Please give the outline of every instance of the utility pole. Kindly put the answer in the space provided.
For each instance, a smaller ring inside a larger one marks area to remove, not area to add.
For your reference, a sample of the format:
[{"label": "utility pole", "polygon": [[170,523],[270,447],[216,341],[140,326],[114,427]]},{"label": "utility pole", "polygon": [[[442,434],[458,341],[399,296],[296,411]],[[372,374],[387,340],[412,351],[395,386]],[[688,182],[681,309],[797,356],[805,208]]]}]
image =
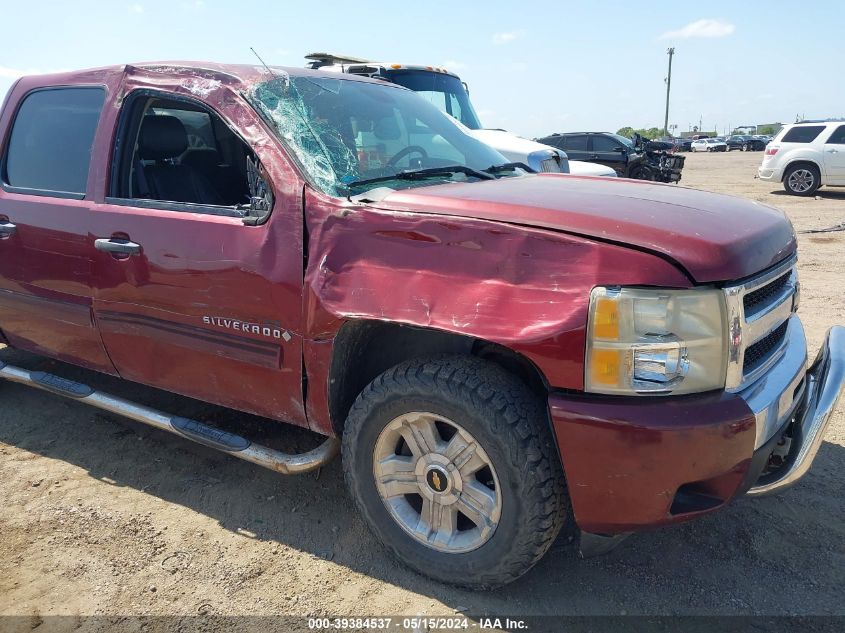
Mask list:
[{"label": "utility pole", "polygon": [[666,103],[664,125],[664,134],[668,137],[668,128],[669,106],[671,80],[672,60],[675,50],[673,46],[667,49],[667,54],[669,55],[668,74],[666,80]]}]

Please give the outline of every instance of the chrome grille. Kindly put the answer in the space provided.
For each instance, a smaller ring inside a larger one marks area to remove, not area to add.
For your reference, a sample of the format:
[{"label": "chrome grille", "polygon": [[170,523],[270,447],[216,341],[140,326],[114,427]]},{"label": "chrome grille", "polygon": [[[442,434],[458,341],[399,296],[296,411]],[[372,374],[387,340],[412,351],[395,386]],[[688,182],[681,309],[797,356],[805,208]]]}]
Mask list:
[{"label": "chrome grille", "polygon": [[559,172],[560,170],[558,162],[556,158],[548,158],[540,161],[540,171],[546,173],[552,173]]},{"label": "chrome grille", "polygon": [[746,316],[755,314],[759,308],[764,308],[772,299],[782,293],[784,289],[789,282],[791,275],[791,270],[773,281],[756,290],[745,295],[743,299],[744,308]]},{"label": "chrome grille", "polygon": [[784,321],[781,325],[758,341],[749,346],[745,352],[743,363],[743,373],[747,374],[754,370],[760,364],[766,360],[772,352],[776,351],[783,341],[786,335],[788,321]]},{"label": "chrome grille", "polygon": [[798,285],[796,267],[797,260],[794,256],[780,264],[743,282],[725,287],[725,291],[729,337],[729,349],[726,388],[730,391],[739,391],[759,378],[781,357],[788,341],[788,322],[797,306],[797,293]]}]

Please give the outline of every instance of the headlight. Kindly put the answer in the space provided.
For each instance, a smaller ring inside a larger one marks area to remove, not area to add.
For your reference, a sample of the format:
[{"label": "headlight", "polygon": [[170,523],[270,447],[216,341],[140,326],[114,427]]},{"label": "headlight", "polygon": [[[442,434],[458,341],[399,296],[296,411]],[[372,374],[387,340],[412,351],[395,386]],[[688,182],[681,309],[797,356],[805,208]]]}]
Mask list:
[{"label": "headlight", "polygon": [[605,287],[597,287],[591,292],[588,321],[585,372],[585,387],[587,392],[613,394],[682,394],[725,388],[727,348],[723,293],[714,289],[676,290]]}]

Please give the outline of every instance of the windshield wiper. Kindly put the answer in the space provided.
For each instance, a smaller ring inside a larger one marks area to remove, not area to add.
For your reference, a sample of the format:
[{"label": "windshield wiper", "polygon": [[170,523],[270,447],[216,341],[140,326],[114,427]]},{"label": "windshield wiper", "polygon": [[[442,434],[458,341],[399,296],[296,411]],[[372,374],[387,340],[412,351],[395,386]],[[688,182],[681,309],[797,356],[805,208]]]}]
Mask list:
[{"label": "windshield wiper", "polygon": [[480,179],[485,180],[489,180],[494,179],[494,176],[486,171],[481,171],[462,165],[452,165],[439,167],[425,168],[410,170],[404,170],[390,176],[385,176],[360,180],[345,184],[347,188],[396,180],[421,180],[429,177],[446,176],[450,176],[456,173],[460,173]]},{"label": "windshield wiper", "polygon": [[510,171],[514,171],[517,169],[521,169],[529,173],[536,173],[536,171],[527,165],[521,162],[510,162],[499,165],[494,165],[483,170],[485,172],[491,174],[495,174]]}]

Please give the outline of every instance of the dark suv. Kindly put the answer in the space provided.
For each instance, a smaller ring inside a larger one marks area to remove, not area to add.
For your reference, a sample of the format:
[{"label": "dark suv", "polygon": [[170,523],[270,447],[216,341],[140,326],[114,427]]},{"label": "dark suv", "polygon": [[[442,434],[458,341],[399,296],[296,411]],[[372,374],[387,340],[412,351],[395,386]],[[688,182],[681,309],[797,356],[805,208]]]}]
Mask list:
[{"label": "dark suv", "polygon": [[680,174],[684,159],[659,150],[662,148],[649,146],[650,142],[643,138],[641,143],[636,143],[629,139],[618,134],[582,132],[580,133],[556,133],[536,140],[541,143],[564,150],[571,160],[587,161],[602,164],[613,168],[619,176],[637,179],[676,182],[680,180]]},{"label": "dark suv", "polygon": [[733,135],[726,138],[727,150],[756,151],[761,151],[765,149],[767,143],[763,140],[749,135]]}]

